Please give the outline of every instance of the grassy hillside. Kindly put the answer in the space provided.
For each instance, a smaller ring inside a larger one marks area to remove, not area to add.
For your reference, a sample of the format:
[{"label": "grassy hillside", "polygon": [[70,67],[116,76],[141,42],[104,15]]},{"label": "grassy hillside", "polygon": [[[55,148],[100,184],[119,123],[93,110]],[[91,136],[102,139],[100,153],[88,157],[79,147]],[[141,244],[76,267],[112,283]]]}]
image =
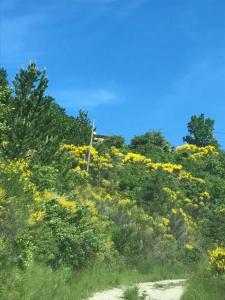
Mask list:
[{"label": "grassy hillside", "polygon": [[[80,299],[96,290],[124,283],[182,277],[192,278],[183,299],[220,299],[224,292],[225,254],[225,154],[217,142],[209,143],[207,139],[199,139],[206,145],[188,144],[175,148],[158,132],[151,132],[133,139],[130,145],[125,144],[122,137],[113,137],[103,142],[88,146],[91,129],[87,113],[82,112],[75,118],[70,117],[48,97],[44,95],[46,82],[36,66],[29,66],[27,71],[23,70],[16,77],[18,82],[14,89],[10,88],[6,80],[1,80],[0,101],[1,106],[0,123],[0,272],[1,279],[0,299]],[[90,150],[90,167],[87,172],[87,157]],[[201,274],[196,281],[197,272]],[[209,298],[213,291],[214,298]],[[198,120],[202,121],[202,114]]]}]

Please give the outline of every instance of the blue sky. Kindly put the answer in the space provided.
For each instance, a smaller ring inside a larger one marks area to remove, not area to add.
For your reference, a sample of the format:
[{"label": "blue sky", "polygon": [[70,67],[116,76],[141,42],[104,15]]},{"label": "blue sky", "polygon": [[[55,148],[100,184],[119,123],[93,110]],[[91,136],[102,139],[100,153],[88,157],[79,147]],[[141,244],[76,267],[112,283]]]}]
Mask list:
[{"label": "blue sky", "polygon": [[98,133],[107,134],[121,134],[128,140],[135,135],[141,134],[149,130],[161,130],[174,145],[182,144],[182,138],[187,132],[186,126],[192,114],[202,113],[216,120],[216,130],[219,141],[225,148],[225,0],[219,0],[63,0],[40,0],[36,1],[24,0],[1,0],[0,13],[0,59],[1,65],[7,69],[11,79],[21,66],[25,66],[32,60],[40,67],[46,67],[49,80],[48,93],[71,114],[77,114],[79,109],[88,110],[91,118],[96,120]]}]

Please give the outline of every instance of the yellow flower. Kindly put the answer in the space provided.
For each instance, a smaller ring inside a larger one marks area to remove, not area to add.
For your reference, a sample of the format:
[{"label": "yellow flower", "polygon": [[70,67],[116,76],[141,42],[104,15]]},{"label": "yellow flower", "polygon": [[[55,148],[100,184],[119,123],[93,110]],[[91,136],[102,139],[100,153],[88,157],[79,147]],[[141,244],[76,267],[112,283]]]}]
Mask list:
[{"label": "yellow flower", "polygon": [[2,200],[4,200],[6,193],[4,189],[2,188],[0,188],[0,204]]},{"label": "yellow flower", "polygon": [[31,226],[32,225],[38,221],[40,221],[44,219],[45,213],[44,211],[38,211],[31,213],[30,218],[29,216],[28,222]]},{"label": "yellow flower", "polygon": [[199,148],[195,145],[189,144],[183,144],[185,145],[178,146],[176,149],[176,151],[195,151]]},{"label": "yellow flower", "polygon": [[162,221],[163,225],[168,226],[168,225],[170,222],[171,221],[167,218],[163,218]]},{"label": "yellow flower", "polygon": [[192,244],[189,243],[185,245],[185,249],[189,250],[190,251],[194,249],[192,248],[194,248]]},{"label": "yellow flower", "polygon": [[200,198],[201,200],[206,199],[210,199],[210,196],[208,192],[206,190],[204,193],[203,191],[200,195]]},{"label": "yellow flower", "polygon": [[191,181],[189,182],[193,181],[204,184],[205,182],[206,181],[201,178],[199,178],[192,176],[192,174],[186,171],[182,171],[179,173],[178,180],[185,181]]},{"label": "yellow flower", "polygon": [[166,192],[168,194],[169,198],[172,202],[176,201],[178,196],[179,196],[180,193],[179,192],[175,192],[170,189],[171,188],[165,187],[164,186],[163,191]]},{"label": "yellow flower", "polygon": [[165,172],[172,173],[178,171],[180,171],[182,169],[182,165],[167,163],[148,163],[148,165],[151,169],[156,170],[161,169],[165,171]]},{"label": "yellow flower", "polygon": [[8,145],[10,143],[7,141],[2,141],[2,146],[4,147]]},{"label": "yellow flower", "polygon": [[169,240],[173,239],[173,235],[171,234],[164,234],[164,238],[168,240]]},{"label": "yellow flower", "polygon": [[59,205],[70,210],[70,211],[75,212],[77,211],[77,208],[75,202],[70,201],[63,197],[60,197],[58,201]]},{"label": "yellow flower", "polygon": [[212,271],[216,271],[219,275],[221,272],[221,274],[225,273],[225,248],[221,247],[217,247],[217,248],[211,251],[209,251],[209,270]]},{"label": "yellow flower", "polygon": [[225,213],[225,207],[218,209],[219,213]]},{"label": "yellow flower", "polygon": [[142,163],[146,165],[150,164],[151,163],[151,159],[147,158],[143,155],[136,153],[128,152],[130,153],[127,153],[122,162],[125,163]]},{"label": "yellow flower", "polygon": [[119,200],[118,205],[121,206],[126,206],[132,203],[130,199],[121,199],[123,200]]},{"label": "yellow flower", "polygon": [[76,166],[78,167],[74,167],[76,168],[74,169],[76,173],[80,175],[82,177],[88,177],[89,175],[87,171],[83,170],[82,170],[80,166]]},{"label": "yellow flower", "polygon": [[109,184],[111,184],[109,180],[103,179],[102,180],[102,185],[106,186],[106,187],[111,185]]},{"label": "yellow flower", "polygon": [[199,158],[203,158],[205,156],[209,154],[212,155],[219,155],[219,153],[214,146],[209,145],[204,147],[199,147],[195,145],[187,144],[183,144],[185,145],[179,146],[176,149],[177,152],[186,151],[191,153],[190,158],[191,158],[195,160]]},{"label": "yellow flower", "polygon": [[45,191],[41,193],[42,192],[35,192],[34,195],[34,200],[37,201],[48,201],[54,198],[56,198],[56,194],[50,191],[45,190]]},{"label": "yellow flower", "polygon": [[112,154],[117,157],[123,157],[124,156],[120,151],[119,149],[114,146],[112,146],[111,149]]}]

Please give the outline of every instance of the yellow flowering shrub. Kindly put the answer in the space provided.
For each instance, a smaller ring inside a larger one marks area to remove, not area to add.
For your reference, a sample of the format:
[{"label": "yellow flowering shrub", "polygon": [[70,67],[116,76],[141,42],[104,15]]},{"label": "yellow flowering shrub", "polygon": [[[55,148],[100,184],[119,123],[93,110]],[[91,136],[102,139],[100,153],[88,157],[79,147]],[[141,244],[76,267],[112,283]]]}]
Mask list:
[{"label": "yellow flowering shrub", "polygon": [[225,248],[223,247],[219,247],[219,246],[214,249],[215,250],[209,251],[209,271],[213,272],[211,273],[221,274],[225,274]]},{"label": "yellow flowering shrub", "polygon": [[187,144],[183,144],[185,145],[179,146],[176,149],[177,152],[186,152],[190,153],[190,158],[195,159],[200,159],[206,157],[207,155],[211,155],[216,156],[219,154],[217,150],[214,146],[209,145],[204,147],[199,147],[195,145]]},{"label": "yellow flowering shrub", "polygon": [[0,170],[1,174],[9,179],[6,180],[10,181],[14,181],[15,180],[14,176],[16,176],[21,186],[22,191],[24,192],[28,192],[34,194],[37,190],[36,186],[31,182],[31,172],[29,168],[29,162],[23,159],[19,159],[21,160],[11,161],[0,161]]},{"label": "yellow flowering shrub", "polygon": [[32,225],[39,221],[42,221],[44,219],[45,213],[44,211],[35,211],[31,213],[29,218],[28,220],[28,224]]},{"label": "yellow flowering shrub", "polygon": [[203,184],[205,183],[205,180],[201,178],[195,177],[189,172],[183,170],[179,173],[178,180],[182,181],[195,182]]},{"label": "yellow flowering shrub", "polygon": [[89,175],[87,171],[86,170],[82,170],[80,166],[78,166],[74,168],[74,170],[76,173],[82,177],[87,178]]},{"label": "yellow flowering shrub", "polygon": [[182,169],[182,165],[169,163],[153,163],[151,159],[146,157],[143,155],[136,153],[129,152],[124,158],[122,162],[125,164],[126,163],[133,163],[142,164],[148,168],[150,170],[156,170],[161,169],[165,171],[165,172],[172,173],[178,171],[179,171]]},{"label": "yellow flowering shrub", "polygon": [[120,150],[114,146],[111,147],[111,152],[112,156],[116,157],[117,158],[123,158],[124,156],[124,154],[120,152]]},{"label": "yellow flowering shrub", "polygon": [[151,162],[151,159],[147,158],[143,155],[136,153],[135,153],[130,152],[126,154],[122,162],[125,164],[126,163],[140,163],[145,165],[150,166]]},{"label": "yellow flowering shrub", "polygon": [[1,205],[1,201],[4,200],[4,199],[6,195],[6,193],[4,189],[0,187],[0,203]]},{"label": "yellow flowering shrub", "polygon": [[38,191],[34,193],[34,200],[37,201],[48,201],[52,199],[57,197],[57,194],[53,192],[46,190],[42,191],[44,192],[40,192]]},{"label": "yellow flowering shrub", "polygon": [[189,250],[190,251],[194,249],[192,248],[194,248],[192,244],[188,243],[185,245],[185,249]]},{"label": "yellow flowering shrub", "polygon": [[[81,179],[87,181],[82,181],[83,184],[89,180],[94,181],[101,181],[104,177],[113,167],[112,159],[109,153],[99,154],[97,150],[93,147],[87,146],[63,145],[60,148],[60,149],[58,154],[64,156],[61,164],[64,164],[66,170],[67,167],[67,174],[63,177],[66,178],[71,177],[71,180],[75,182],[75,178],[72,176],[75,175]],[[91,157],[89,167],[89,174],[87,171],[87,163],[89,150]]]},{"label": "yellow flowering shrub", "polygon": [[60,197],[58,200],[58,202],[60,206],[69,210],[74,213],[77,211],[76,203],[72,201],[67,200],[65,197]]}]

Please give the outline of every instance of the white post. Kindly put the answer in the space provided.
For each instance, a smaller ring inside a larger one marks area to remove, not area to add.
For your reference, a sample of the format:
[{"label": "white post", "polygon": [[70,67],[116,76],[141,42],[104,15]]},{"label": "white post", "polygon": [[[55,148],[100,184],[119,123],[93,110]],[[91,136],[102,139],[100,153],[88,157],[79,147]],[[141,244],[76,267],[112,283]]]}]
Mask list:
[{"label": "white post", "polygon": [[88,152],[87,163],[87,167],[86,171],[89,172],[90,163],[91,157],[91,150],[93,142],[93,139],[95,127],[95,121],[93,121],[91,136],[89,148]]}]

